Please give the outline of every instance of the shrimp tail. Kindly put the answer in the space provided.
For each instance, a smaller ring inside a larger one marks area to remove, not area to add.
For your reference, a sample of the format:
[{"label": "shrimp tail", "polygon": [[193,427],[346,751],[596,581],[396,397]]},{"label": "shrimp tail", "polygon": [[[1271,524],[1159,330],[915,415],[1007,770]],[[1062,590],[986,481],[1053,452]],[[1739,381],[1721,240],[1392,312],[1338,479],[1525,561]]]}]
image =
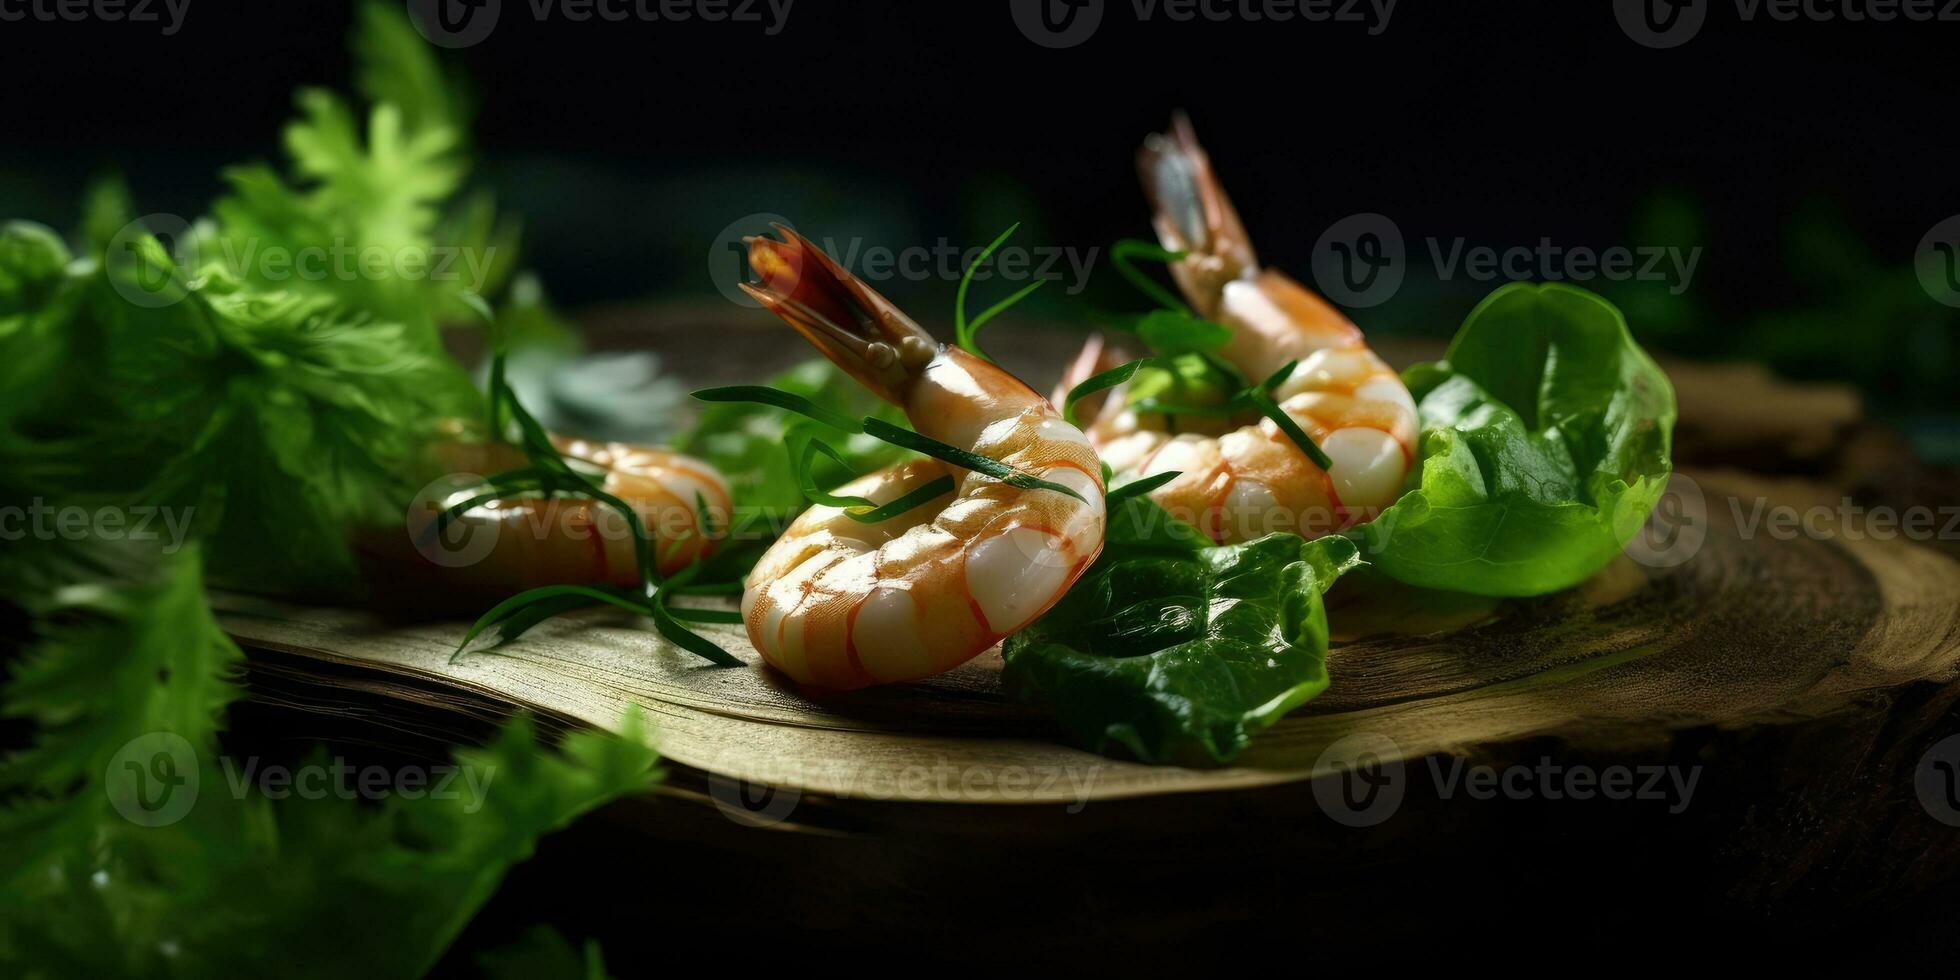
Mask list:
[{"label": "shrimp tail", "polygon": [[750,265],[759,282],[741,284],[745,292],[800,333],[832,361],[880,397],[902,406],[905,391],[941,347],[930,335],[883,296],[865,284],[811,242],[784,225],[774,225],[782,241],[760,235],[747,238]]},{"label": "shrimp tail", "polygon": [[[1093,333],[1064,372],[1050,397],[1050,402],[1058,411],[1062,410],[1071,391],[1092,376],[1128,363],[1132,359],[1121,347],[1111,343],[1100,333]],[[1088,420],[1099,419],[1115,394],[1117,404],[1121,402],[1120,392],[1124,389],[1114,388],[1087,394],[1077,406],[1077,418]]]},{"label": "shrimp tail", "polygon": [[1148,136],[1138,154],[1139,173],[1154,212],[1153,223],[1163,247],[1186,255],[1171,266],[1173,275],[1188,300],[1205,317],[1216,317],[1226,284],[1255,275],[1260,266],[1241,221],[1216,176],[1187,116],[1180,112],[1174,115],[1169,132]]}]

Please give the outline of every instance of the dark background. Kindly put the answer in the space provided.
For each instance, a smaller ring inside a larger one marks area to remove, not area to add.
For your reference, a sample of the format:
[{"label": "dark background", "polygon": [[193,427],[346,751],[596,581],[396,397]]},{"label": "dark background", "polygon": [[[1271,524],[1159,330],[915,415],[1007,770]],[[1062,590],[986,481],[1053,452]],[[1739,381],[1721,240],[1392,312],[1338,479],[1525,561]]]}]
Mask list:
[{"label": "dark background", "polygon": [[[1131,160],[1139,140],[1181,106],[1192,114],[1268,263],[1306,275],[1314,242],[1333,221],[1363,211],[1390,215],[1410,241],[1411,287],[1357,319],[1370,330],[1446,336],[1494,281],[1436,281],[1423,238],[1493,245],[1675,245],[1683,219],[1707,248],[1684,300],[1628,295],[1643,287],[1595,284],[1626,308],[1644,342],[1690,356],[1768,359],[1790,375],[1855,381],[1934,449],[1949,442],[1955,313],[1899,287],[1882,310],[1818,287],[1851,254],[1900,271],[1929,227],[1960,210],[1953,62],[1960,23],[1744,22],[1731,0],[1711,0],[1700,35],[1671,51],[1640,47],[1619,28],[1608,0],[1479,3],[1403,0],[1379,37],[1360,24],[1138,21],[1129,0],[1109,0],[1099,33],[1077,48],[1050,51],[1028,41],[998,2],[796,2],[779,36],[759,23],[536,21],[530,0],[504,0],[496,30],[482,43],[450,53],[478,96],[476,179],[527,222],[527,258],[563,306],[655,299],[716,302],[707,247],[729,223],[758,212],[782,213],[816,237],[859,238],[866,244],[980,246],[1013,220],[1026,223],[1016,244],[1090,249],[1150,232]],[[220,167],[280,155],[277,138],[300,85],[349,86],[348,6],[330,2],[244,3],[192,0],[179,34],[131,23],[0,23],[8,98],[0,155],[0,213],[71,227],[81,184],[105,168],[128,175],[141,210],[197,214],[221,191]],[[1078,322],[1136,300],[1102,263],[1086,293],[1044,290],[1029,309]],[[929,323],[945,321],[953,283],[940,280],[885,284]],[[1807,246],[1792,227],[1826,228]]]}]

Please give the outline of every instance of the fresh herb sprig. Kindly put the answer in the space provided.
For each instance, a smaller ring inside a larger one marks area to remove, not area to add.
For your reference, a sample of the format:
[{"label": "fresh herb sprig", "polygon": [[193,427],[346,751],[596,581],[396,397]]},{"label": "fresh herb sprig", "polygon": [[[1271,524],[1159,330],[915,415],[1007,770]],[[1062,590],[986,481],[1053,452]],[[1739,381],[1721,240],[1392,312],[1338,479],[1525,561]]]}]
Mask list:
[{"label": "fresh herb sprig", "polygon": [[1037,279],[987,309],[969,322],[966,312],[966,299],[975,273],[1021,227],[1018,221],[996,237],[964,271],[956,292],[955,311],[955,339],[959,347],[991,363],[993,359],[978,346],[976,337],[981,327],[1047,283],[1047,279]]},{"label": "fresh herb sprig", "polygon": [[[669,596],[693,583],[701,571],[699,559],[662,581],[652,538],[637,511],[559,453],[542,424],[525,408],[506,379],[506,352],[499,335],[490,373],[488,398],[492,437],[508,439],[525,457],[528,465],[486,478],[486,489],[444,509],[431,531],[438,533],[469,510],[484,503],[532,493],[544,496],[580,496],[600,501],[623,516],[633,535],[639,584],[637,593],[601,586],[559,585],[534,588],[497,604],[475,622],[455,650],[458,658],[482,632],[496,626],[505,640],[513,639],[549,618],[603,603],[651,617],[657,631],[672,643],[719,666],[741,666],[743,662],[718,645],[687,628],[682,621],[723,622],[720,616],[669,606]],[[700,521],[712,520],[697,494]]]},{"label": "fresh herb sprig", "polygon": [[697,390],[692,397],[707,402],[752,402],[781,408],[851,433],[867,435],[885,443],[932,457],[959,467],[981,473],[1018,488],[1047,490],[1063,494],[1079,501],[1084,499],[1077,491],[1064,485],[1045,480],[1009,464],[925,436],[873,416],[852,420],[822,407],[799,395],[776,389],[751,386],[730,386]]},{"label": "fresh herb sprig", "polygon": [[1166,415],[1174,421],[1178,416],[1231,417],[1254,411],[1269,419],[1323,471],[1332,469],[1333,462],[1302,428],[1272,399],[1272,394],[1292,373],[1299,362],[1293,361],[1254,385],[1235,367],[1216,353],[1232,337],[1229,328],[1197,316],[1190,307],[1137,267],[1136,259],[1167,263],[1181,260],[1185,254],[1142,241],[1125,239],[1111,247],[1111,259],[1121,275],[1162,307],[1139,317],[1133,330],[1154,355],[1104,371],[1075,386],[1064,400],[1064,415],[1075,424],[1074,405],[1084,397],[1131,381],[1146,367],[1176,375],[1171,363],[1187,357],[1220,380],[1231,395],[1216,403],[1188,403],[1146,395],[1130,404],[1137,413]]}]

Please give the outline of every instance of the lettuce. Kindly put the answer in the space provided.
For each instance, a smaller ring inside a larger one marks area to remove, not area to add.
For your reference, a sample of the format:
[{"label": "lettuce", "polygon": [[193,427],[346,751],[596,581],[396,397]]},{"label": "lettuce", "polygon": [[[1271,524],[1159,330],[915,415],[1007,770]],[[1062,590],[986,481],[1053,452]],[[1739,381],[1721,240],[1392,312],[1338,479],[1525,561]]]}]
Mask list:
[{"label": "lettuce", "polygon": [[1472,311],[1441,362],[1414,366],[1403,376],[1418,403],[1423,424],[1417,485],[1358,533],[1366,559],[1392,578],[1421,587],[1496,596],[1532,596],[1574,586],[1602,568],[1636,532],[1664,490],[1670,468],[1671,432],[1677,414],[1673,392],[1664,374],[1634,341],[1619,310],[1593,293],[1567,286],[1515,284],[1497,290]]},{"label": "lettuce", "polygon": [[1104,753],[1119,745],[1144,762],[1229,761],[1260,731],[1326,689],[1328,630],[1322,595],[1340,575],[1357,564],[1354,544],[1336,536],[1309,542],[1290,534],[1275,534],[1231,547],[1208,547],[1199,532],[1179,523],[1142,495],[1123,500],[1112,515],[1104,554],[1053,610],[1004,643],[1005,682],[1025,699],[1052,703],[1058,720],[1085,748]]}]

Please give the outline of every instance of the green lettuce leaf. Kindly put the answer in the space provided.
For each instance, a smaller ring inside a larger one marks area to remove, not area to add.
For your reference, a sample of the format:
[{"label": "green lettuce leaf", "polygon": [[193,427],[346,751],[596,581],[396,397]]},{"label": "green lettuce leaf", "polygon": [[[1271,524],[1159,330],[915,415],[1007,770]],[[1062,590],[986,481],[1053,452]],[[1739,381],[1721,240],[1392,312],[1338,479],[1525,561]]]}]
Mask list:
[{"label": "green lettuce leaf", "polygon": [[1403,375],[1418,403],[1423,423],[1417,485],[1359,532],[1367,561],[1392,577],[1416,586],[1494,596],[1533,596],[1574,586],[1602,568],[1638,530],[1666,486],[1676,406],[1667,378],[1633,339],[1619,310],[1591,292],[1567,286],[1516,284],[1495,291],[1470,314],[1441,363],[1414,366]]},{"label": "green lettuce leaf", "polygon": [[1322,594],[1342,573],[1358,564],[1353,544],[1337,536],[1308,542],[1292,534],[1275,534],[1233,547],[1206,547],[1199,531],[1180,524],[1144,496],[1124,500],[1112,515],[1105,553],[1054,609],[1004,643],[1005,682],[1024,698],[1053,704],[1057,719],[1085,748],[1104,753],[1119,745],[1146,762],[1230,761],[1263,729],[1325,689],[1328,631]]}]

